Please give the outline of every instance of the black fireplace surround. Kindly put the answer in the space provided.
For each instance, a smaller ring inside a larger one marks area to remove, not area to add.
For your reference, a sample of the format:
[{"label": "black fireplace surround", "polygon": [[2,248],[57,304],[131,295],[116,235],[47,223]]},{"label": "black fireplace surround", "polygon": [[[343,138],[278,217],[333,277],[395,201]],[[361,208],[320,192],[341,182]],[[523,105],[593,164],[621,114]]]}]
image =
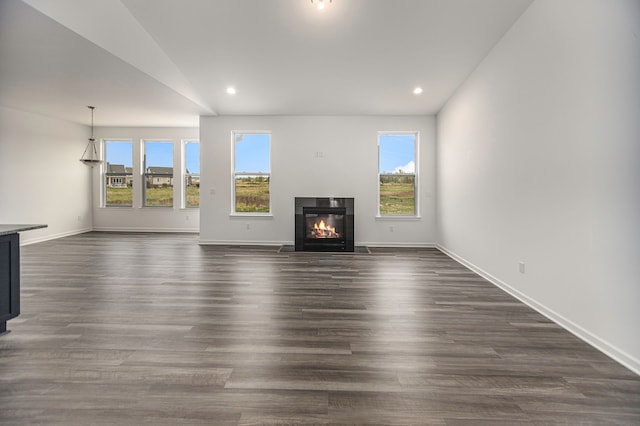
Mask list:
[{"label": "black fireplace surround", "polygon": [[354,252],[354,198],[331,198],[295,197],[295,251],[316,251],[349,252]]}]

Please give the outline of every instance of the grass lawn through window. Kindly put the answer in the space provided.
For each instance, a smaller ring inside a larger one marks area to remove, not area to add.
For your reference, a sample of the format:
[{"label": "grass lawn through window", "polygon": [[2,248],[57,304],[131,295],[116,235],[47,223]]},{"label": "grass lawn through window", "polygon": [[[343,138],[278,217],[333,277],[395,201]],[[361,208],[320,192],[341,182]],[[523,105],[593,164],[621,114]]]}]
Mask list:
[{"label": "grass lawn through window", "polygon": [[261,212],[268,213],[270,210],[269,178],[237,177],[235,183],[236,204],[235,208],[236,212]]},{"label": "grass lawn through window", "polygon": [[199,207],[200,197],[200,190],[199,186],[190,186],[186,188],[187,193],[186,196],[186,206],[189,207]]},{"label": "grass lawn through window", "polygon": [[[159,187],[155,188],[150,188],[146,189],[147,206],[172,206],[173,198],[173,188],[169,187]],[[115,188],[107,187],[106,202],[106,206],[132,206],[132,187],[122,188]],[[195,186],[187,187],[187,192],[186,207],[199,207],[200,194],[199,187]]]},{"label": "grass lawn through window", "polygon": [[414,197],[415,187],[413,181],[405,183],[394,181],[386,183],[381,183],[380,188],[380,215],[415,215],[415,195]]},{"label": "grass lawn through window", "polygon": [[173,187],[169,186],[165,187],[159,186],[157,187],[153,187],[147,188],[145,193],[146,199],[146,206],[173,206]]},{"label": "grass lawn through window", "polygon": [[132,206],[132,187],[118,188],[106,187],[106,206]]}]

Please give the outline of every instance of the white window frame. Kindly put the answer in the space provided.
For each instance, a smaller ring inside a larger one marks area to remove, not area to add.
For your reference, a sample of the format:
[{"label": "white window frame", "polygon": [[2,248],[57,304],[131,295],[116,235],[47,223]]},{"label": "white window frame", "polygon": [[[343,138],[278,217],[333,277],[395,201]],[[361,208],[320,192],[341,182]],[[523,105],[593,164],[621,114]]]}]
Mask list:
[{"label": "white window frame", "polygon": [[[201,181],[201,173],[187,173],[187,155],[186,150],[187,144],[192,143],[198,143],[200,149],[200,141],[197,139],[183,139],[181,145],[181,150],[182,166],[181,171],[182,193],[182,201],[181,208],[185,209],[198,209],[200,206],[200,200],[198,206],[188,206],[187,203],[187,182],[186,184],[188,178],[197,176],[199,181]],[[201,168],[201,155],[199,158],[200,166]],[[201,152],[201,149],[198,150]]]},{"label": "white window frame", "polygon": [[[155,139],[150,138],[141,140],[141,145],[140,149],[141,155],[140,162],[141,160],[142,200],[142,208],[169,208],[173,209],[175,205],[175,165],[174,141],[170,139],[165,139],[161,138]],[[147,175],[152,176],[154,174],[147,174],[146,171],[147,168],[146,159],[147,142],[152,143],[166,143],[171,145],[172,161],[172,167],[173,173],[171,177],[173,181],[172,186],[172,205],[168,206],[153,206],[147,205],[146,193],[147,191],[146,185],[147,179]]]},{"label": "white window frame", "polygon": [[[105,208],[117,208],[119,209],[134,208],[134,195],[133,186],[135,186],[135,179],[133,175],[134,153],[134,144],[132,139],[123,138],[102,138],[100,141],[100,154],[102,159],[104,159],[101,165],[100,172],[101,177],[100,182],[101,187],[100,194],[100,207]],[[132,179],[132,201],[131,205],[107,205],[107,190],[106,186],[107,180],[107,163],[106,159],[107,149],[106,142],[125,143],[131,143]]]},{"label": "white window frame", "polygon": [[[272,132],[268,130],[235,130],[231,132],[231,212],[231,216],[272,216],[272,185],[271,170]],[[235,139],[238,134],[269,134],[269,172],[236,172],[235,168],[236,164],[236,143]],[[241,177],[243,176],[261,176],[269,178],[269,212],[236,212],[236,177]]]},{"label": "white window frame", "polygon": [[[419,201],[419,169],[420,163],[419,159],[420,131],[379,131],[377,137],[378,160],[377,171],[377,213],[376,218],[391,219],[409,219],[420,218],[419,211],[420,202]],[[381,214],[380,207],[380,182],[381,176],[404,176],[397,174],[392,174],[380,173],[380,142],[381,136],[387,136],[390,135],[414,135],[414,156],[415,170],[413,174],[403,174],[406,176],[414,176],[414,214]]]}]

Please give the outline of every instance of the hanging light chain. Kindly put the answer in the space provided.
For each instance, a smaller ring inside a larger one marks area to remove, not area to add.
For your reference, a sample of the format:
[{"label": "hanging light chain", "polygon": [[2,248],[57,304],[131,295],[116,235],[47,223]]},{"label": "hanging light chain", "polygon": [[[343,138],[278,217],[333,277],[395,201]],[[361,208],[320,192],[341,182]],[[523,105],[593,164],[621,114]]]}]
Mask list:
[{"label": "hanging light chain", "polygon": [[[95,106],[88,106],[88,107],[91,111],[91,136],[89,140],[93,142],[95,141],[94,136],[94,112]],[[95,145],[94,147],[94,152],[95,150]]]}]

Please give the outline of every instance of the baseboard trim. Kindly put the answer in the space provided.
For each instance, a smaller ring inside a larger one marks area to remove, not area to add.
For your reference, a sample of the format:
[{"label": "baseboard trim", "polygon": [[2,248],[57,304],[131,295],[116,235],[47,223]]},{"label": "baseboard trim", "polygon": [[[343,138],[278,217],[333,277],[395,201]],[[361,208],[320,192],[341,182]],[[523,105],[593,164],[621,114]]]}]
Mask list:
[{"label": "baseboard trim", "polygon": [[57,239],[75,235],[83,234],[84,233],[90,232],[93,230],[90,228],[85,228],[83,229],[70,231],[59,233],[47,235],[31,239],[27,237],[24,241],[21,236],[20,243],[21,246],[25,246],[29,245]]},{"label": "baseboard trim", "polygon": [[187,228],[131,228],[103,227],[97,227],[92,230],[98,232],[120,232],[143,233],[195,233],[195,234],[199,233],[199,229]]},{"label": "baseboard trim", "polygon": [[469,261],[458,255],[452,251],[438,244],[435,247],[445,254],[463,265],[484,278],[493,284],[560,326],[577,337],[598,350],[637,374],[640,375],[640,360],[622,350],[551,309],[533,299]]},{"label": "baseboard trim", "polygon": [[399,243],[377,242],[356,242],[356,245],[360,245],[369,247],[392,248],[438,248],[436,244],[430,243]]},{"label": "baseboard trim", "polygon": [[[255,245],[255,246],[294,245],[294,241],[249,241],[227,240],[207,240],[201,239],[199,242],[200,245]],[[356,241],[355,246],[377,247],[400,248],[438,248],[436,244],[414,243],[371,243]]]}]

